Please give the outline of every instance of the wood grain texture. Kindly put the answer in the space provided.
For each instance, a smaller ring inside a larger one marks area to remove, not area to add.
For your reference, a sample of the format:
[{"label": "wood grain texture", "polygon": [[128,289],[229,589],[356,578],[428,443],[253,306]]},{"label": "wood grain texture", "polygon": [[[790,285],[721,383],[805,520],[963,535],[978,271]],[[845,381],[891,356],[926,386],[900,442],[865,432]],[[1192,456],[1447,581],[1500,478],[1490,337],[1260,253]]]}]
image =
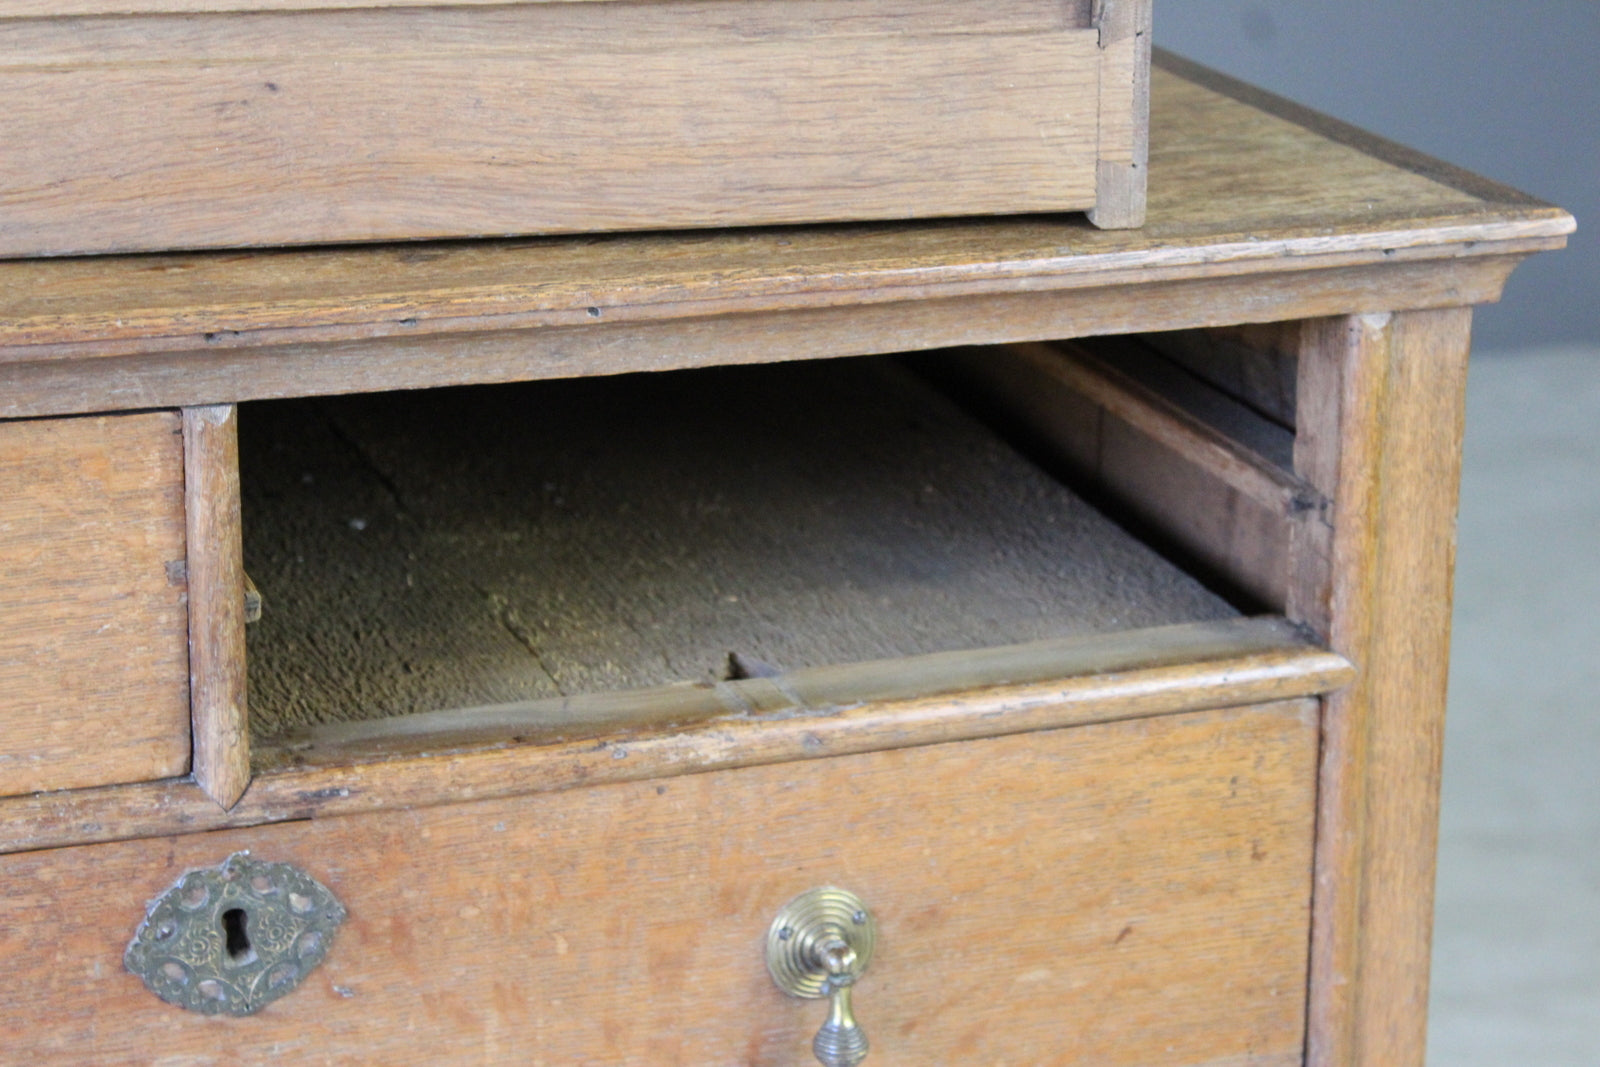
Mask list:
[{"label": "wood grain texture", "polygon": [[1145,224],[1149,150],[1152,23],[1152,0],[1097,0],[1099,33],[1102,53],[1099,77],[1099,140],[1095,203],[1088,213],[1089,220],[1101,228],[1135,228]]},{"label": "wood grain texture", "polygon": [[936,359],[956,393],[978,403],[994,426],[1010,434],[1050,466],[1075,479],[1116,514],[1182,557],[1185,564],[1240,598],[1268,610],[1282,610],[1289,594],[1290,547],[1300,524],[1324,521],[1329,502],[1311,485],[1265,455],[1246,435],[1211,424],[1131,373],[1152,358],[1133,342],[1116,340],[1087,345],[1025,345],[969,350]]},{"label": "wood grain texture", "polygon": [[1134,342],[1110,340],[1094,346],[1072,344],[1011,346],[1008,350],[1156,442],[1180,454],[1217,481],[1284,517],[1324,507],[1327,503],[1313,486],[1237,435],[1213,424],[1139,378],[1131,364],[1141,353]]},{"label": "wood grain texture", "polygon": [[[918,5],[897,0],[522,0],[484,11],[481,4],[340,3],[261,5],[260,9],[234,12],[221,19],[120,17],[0,21],[0,33],[12,66],[26,68],[130,63],[151,56],[152,44],[172,49],[184,63],[274,60],[321,53],[347,61],[426,56],[522,57],[610,47],[626,54],[676,50],[717,41],[765,42],[801,39],[970,35],[1034,35],[1091,26],[1086,0],[1000,0],[984,7],[957,0]],[[433,7],[429,12],[367,10]],[[545,37],[527,37],[530,26],[545,31]]]},{"label": "wood grain texture", "polygon": [[1187,455],[1107,413],[1100,426],[1099,485],[1117,503],[1119,511],[1137,523],[1145,535],[1184,561],[1185,565],[1248,610],[1281,610],[1286,599],[1288,546],[1295,526],[1305,518],[1265,505],[1217,478]]},{"label": "wood grain texture", "polygon": [[13,149],[0,158],[0,256],[26,256],[745,225],[1085,209],[1095,204],[1101,53],[1094,28],[1066,23],[1074,7],[1051,0],[873,0],[700,0],[694,3],[610,2],[383,8],[86,20],[0,20],[0,90],[11,103],[0,120],[0,134]]},{"label": "wood grain texture", "polygon": [[[1574,225],[1570,215],[1550,206],[1462,191],[1170,74],[1158,71],[1153,93],[1150,219],[1139,231],[1103,231],[1073,219],[1029,219],[468,243],[439,246],[181,255],[0,263],[0,362],[183,350],[204,351],[203,364],[221,347],[427,335],[529,326],[584,325],[789,309],[1140,283],[1519,253],[1560,246]],[[1231,315],[1157,328],[1286,318],[1271,307],[1250,314],[1241,288]],[[1392,310],[1412,299],[1403,283],[1394,285],[1387,304],[1336,309],[1342,311]]]},{"label": "wood grain texture", "polygon": [[1280,620],[1258,619],[1138,631],[1029,646],[801,671],[782,677],[600,696],[579,701],[480,709],[455,715],[389,720],[375,729],[320,732],[276,754],[258,751],[259,771],[241,802],[226,813],[188,780],[0,799],[0,853],[122,839],[556,791],[605,782],[649,780],[720,769],[803,760],[1314,695],[1344,684],[1351,678],[1348,661],[1307,644],[1302,633]]},{"label": "wood grain texture", "polygon": [[[1351,443],[1347,462],[1342,414],[1346,405],[1350,316],[1290,323],[1256,341],[1266,341],[1270,350],[1286,349],[1292,355],[1295,377],[1295,413],[1294,470],[1335,505],[1324,516],[1325,522],[1300,526],[1291,544],[1291,563],[1285,613],[1327,641],[1334,627],[1334,591],[1340,576],[1335,564],[1335,529],[1338,524],[1339,488],[1348,462],[1372,460],[1359,444]],[[1279,363],[1278,357],[1266,356],[1272,363]]]},{"label": "wood grain texture", "polygon": [[[868,302],[744,314],[737,306],[715,317],[593,325],[518,325],[492,317],[475,320],[478,332],[378,336],[372,339],[268,344],[276,335],[217,335],[203,356],[152,341],[142,354],[134,342],[115,342],[118,357],[55,358],[84,349],[67,345],[40,362],[0,362],[0,416],[61,414],[78,411],[448,386],[899,352],[915,349],[1233,324],[1241,318],[1316,317],[1359,311],[1386,311],[1399,300],[1414,308],[1496,300],[1509,273],[1523,258],[1518,254],[1437,262],[1390,262],[1383,265],[1172,281],[1105,275],[1102,288],[1010,292],[936,299],[901,292],[861,294]],[[893,304],[877,299],[891,295],[910,298]]]},{"label": "wood grain texture", "polygon": [[[823,1013],[818,1002],[785,999],[768,978],[759,945],[774,911],[799,891],[821,883],[847,886],[867,899],[879,923],[879,950],[856,995],[880,1063],[1294,1064],[1300,1062],[1317,727],[1312,701],[1272,706],[575,791],[571,793],[11,857],[0,871],[0,999],[28,1025],[8,1028],[8,1051],[30,1063],[145,1063],[153,1050],[197,1062],[453,1063],[803,1063]],[[251,1018],[211,1020],[159,1003],[119,962],[145,903],[187,868],[212,864],[243,847],[259,858],[297,862],[331,887],[351,913],[325,962],[300,989]]]},{"label": "wood grain texture", "polygon": [[150,413],[129,416],[0,423],[0,795],[165,778],[186,772],[189,762],[185,635],[183,461],[176,414]]},{"label": "wood grain texture", "polygon": [[1296,398],[1304,390],[1298,379],[1297,355],[1302,323],[1298,320],[1284,322],[1162,333],[1141,337],[1142,342],[1204,381],[1281,426],[1293,430],[1296,424]]},{"label": "wood grain texture", "polygon": [[225,809],[235,804],[249,782],[250,769],[245,644],[245,587],[241,543],[241,516],[236,408],[222,405],[183,409],[183,430],[188,528],[189,656],[194,778],[204,792]]},{"label": "wood grain texture", "polygon": [[[330,7],[329,0],[0,0],[0,18],[41,18],[59,16],[98,16],[171,14],[213,12],[249,12],[319,10]],[[338,7],[346,9],[373,8],[398,8],[420,6],[440,6],[440,0],[338,0]],[[611,2],[609,0],[449,0],[450,6],[497,5],[543,3]]]},{"label": "wood grain texture", "polygon": [[1309,328],[1299,359],[1337,387],[1337,401],[1302,414],[1303,422],[1317,421],[1323,453],[1340,441],[1335,468],[1325,453],[1307,464],[1308,475],[1337,478],[1329,615],[1331,644],[1357,663],[1358,683],[1328,699],[1321,775],[1308,1060],[1314,1067],[1423,1064],[1439,778],[1448,653],[1454,537],[1470,312],[1457,310],[1328,320]]},{"label": "wood grain texture", "polygon": [[1335,143],[1342,144],[1407,171],[1425,176],[1483,201],[1508,205],[1534,206],[1543,203],[1531,195],[1380,136],[1162,49],[1155,49],[1152,63],[1180,78],[1194,82],[1250,108],[1301,127]]},{"label": "wood grain texture", "polygon": [[251,730],[261,740],[301,725],[726,678],[732,653],[786,670],[1228,617],[1229,606],[1115,526],[931,387],[890,360],[842,360],[259,405],[241,410],[246,564],[273,608],[249,633]]},{"label": "wood grain texture", "polygon": [[[1234,702],[1245,690],[1216,693],[1218,662],[1230,658],[1241,674],[1234,684],[1263,699],[1325,691],[1352,677],[1345,660],[1295,642],[1295,632],[1278,620],[1263,618],[1251,622],[1187,624],[1100,638],[1069,638],[782,672],[773,676],[696,686],[681,685],[314,726],[284,740],[262,760],[280,769],[338,768],[506,744],[529,745],[602,737],[601,750],[620,744],[629,759],[659,762],[663,751],[683,752],[682,739],[663,736],[687,728],[716,728],[715,744],[738,743],[738,759],[776,761],[788,747],[788,758],[803,758],[783,721],[797,715],[843,717],[833,724],[811,723],[801,742],[813,755],[932,743],[1156,714]],[[1088,675],[1093,668],[1137,671],[1144,676],[1103,684]],[[748,719],[780,728],[767,736],[739,728]],[[1006,707],[1005,722],[993,722],[999,706]]]}]

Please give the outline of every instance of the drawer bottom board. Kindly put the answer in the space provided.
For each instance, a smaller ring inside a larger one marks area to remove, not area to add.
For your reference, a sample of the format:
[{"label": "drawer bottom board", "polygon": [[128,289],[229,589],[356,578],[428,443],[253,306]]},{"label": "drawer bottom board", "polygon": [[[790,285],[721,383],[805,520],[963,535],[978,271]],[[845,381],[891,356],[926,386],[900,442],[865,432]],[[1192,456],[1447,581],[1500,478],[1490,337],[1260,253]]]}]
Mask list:
[{"label": "drawer bottom board", "polygon": [[254,404],[240,411],[245,566],[266,599],[262,620],[249,629],[249,711],[255,740],[269,744],[306,726],[728,678],[731,651],[784,671],[1232,617],[1230,606],[1093,509],[921,379],[890,359],[848,359]]},{"label": "drawer bottom board", "polygon": [[[879,919],[879,949],[855,996],[873,1046],[871,1063],[1278,1065],[1299,1064],[1303,1037],[1317,703],[1305,700],[510,799],[16,855],[0,859],[0,1034],[14,1063],[806,1064],[822,1004],[788,999],[773,988],[760,954],[767,923],[788,899],[813,885],[836,884],[862,894]],[[145,905],[189,868],[212,865],[239,849],[300,865],[333,889],[350,912],[326,962],[296,991],[246,1019],[202,1017],[159,1002],[120,964]]]}]

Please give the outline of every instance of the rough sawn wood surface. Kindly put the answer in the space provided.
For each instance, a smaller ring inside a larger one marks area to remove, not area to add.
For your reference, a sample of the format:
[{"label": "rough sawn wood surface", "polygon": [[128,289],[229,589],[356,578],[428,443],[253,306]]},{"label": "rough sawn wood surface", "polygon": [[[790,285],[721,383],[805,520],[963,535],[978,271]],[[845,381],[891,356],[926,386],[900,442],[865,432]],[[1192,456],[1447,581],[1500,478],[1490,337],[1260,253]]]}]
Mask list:
[{"label": "rough sawn wood surface", "polygon": [[783,670],[1226,617],[1231,608],[1107,521],[904,369],[879,361],[846,361],[258,405],[241,412],[246,567],[266,597],[264,619],[250,629],[250,703],[256,735],[269,737],[291,726],[726,677],[730,652]]}]

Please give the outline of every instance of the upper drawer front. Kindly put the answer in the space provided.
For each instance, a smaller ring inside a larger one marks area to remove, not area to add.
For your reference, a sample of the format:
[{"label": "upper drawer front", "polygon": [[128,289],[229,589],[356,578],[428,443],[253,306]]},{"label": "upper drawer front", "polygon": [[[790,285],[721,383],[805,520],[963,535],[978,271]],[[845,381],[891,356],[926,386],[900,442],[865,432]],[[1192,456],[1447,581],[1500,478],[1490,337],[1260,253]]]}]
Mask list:
[{"label": "upper drawer front", "polygon": [[[1087,3],[1058,0],[608,0],[601,2],[418,7],[359,4],[352,10],[272,10],[52,18],[0,19],[0,256],[725,225],[1085,209],[1096,204],[1103,49]],[[1124,154],[1135,94],[1123,87],[1125,120],[1106,124],[1113,151]],[[1117,76],[1132,86],[1131,48],[1117,50]]]},{"label": "upper drawer front", "polygon": [[180,417],[174,412],[0,423],[0,795],[162,778],[186,773],[190,755],[185,562],[184,477]]},{"label": "upper drawer front", "polygon": [[[1313,701],[1294,702],[586,789],[560,794],[17,855],[0,867],[0,1001],[29,1021],[10,1028],[11,1056],[30,1063],[148,1063],[159,1056],[186,1063],[580,1064],[806,1064],[823,1006],[778,994],[766,972],[761,944],[775,912],[801,890],[832,883],[860,894],[878,917],[878,949],[854,999],[874,1048],[867,1064],[1064,1063],[1163,1065],[1298,1064],[1303,1031],[1316,729]],[[251,1017],[219,1021],[161,1003],[120,962],[145,906],[188,868],[212,865],[245,847],[259,860],[292,861],[333,889],[350,913],[326,960],[297,990]]]}]

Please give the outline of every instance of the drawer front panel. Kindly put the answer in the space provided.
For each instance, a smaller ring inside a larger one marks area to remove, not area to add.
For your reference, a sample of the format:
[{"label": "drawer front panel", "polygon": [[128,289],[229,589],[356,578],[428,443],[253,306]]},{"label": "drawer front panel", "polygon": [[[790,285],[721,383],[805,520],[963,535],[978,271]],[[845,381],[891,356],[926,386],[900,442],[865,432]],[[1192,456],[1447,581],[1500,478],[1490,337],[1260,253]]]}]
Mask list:
[{"label": "drawer front panel", "polygon": [[[823,1006],[777,993],[761,956],[768,922],[800,890],[834,883],[862,895],[878,918],[878,949],[854,999],[874,1047],[869,1063],[1298,1064],[1303,1033],[1316,729],[1314,701],[1243,708],[421,810],[17,855],[0,865],[0,991],[11,1054],[28,1063],[411,1063],[805,1064]],[[255,859],[294,862],[332,889],[350,913],[325,962],[294,992],[246,1019],[207,1018],[161,1003],[121,966],[123,950],[150,901],[182,873],[248,847]]]},{"label": "drawer front panel", "polygon": [[186,773],[189,760],[187,626],[183,566],[186,554],[181,423],[176,413],[159,412],[124,416],[0,423],[0,795],[163,778]]},{"label": "drawer front panel", "polygon": [[771,223],[1081,209],[1096,203],[1102,51],[1085,2],[933,0],[714,0],[704,3],[608,1],[0,21],[0,140],[12,147],[0,160],[0,254],[10,255]]}]

